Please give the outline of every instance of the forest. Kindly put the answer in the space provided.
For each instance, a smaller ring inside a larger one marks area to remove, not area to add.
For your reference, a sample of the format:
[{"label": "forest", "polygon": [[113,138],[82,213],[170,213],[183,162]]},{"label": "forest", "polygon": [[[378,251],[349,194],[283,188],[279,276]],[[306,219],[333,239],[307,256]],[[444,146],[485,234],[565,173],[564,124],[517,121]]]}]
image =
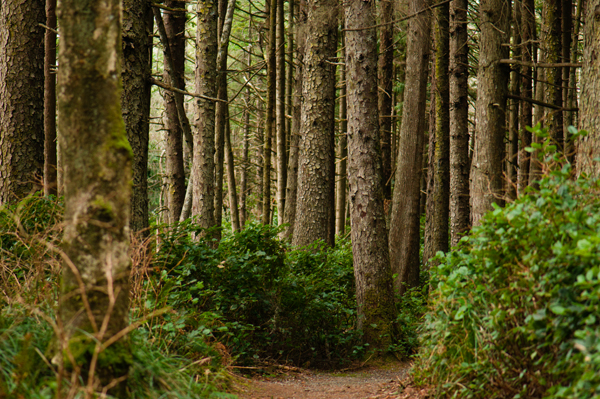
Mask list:
[{"label": "forest", "polygon": [[392,368],[408,363],[408,384],[427,396],[402,396],[404,382],[390,398],[600,398],[600,24],[600,0],[23,0],[0,0],[0,398],[238,398],[237,380],[277,369],[346,370],[377,362]]}]

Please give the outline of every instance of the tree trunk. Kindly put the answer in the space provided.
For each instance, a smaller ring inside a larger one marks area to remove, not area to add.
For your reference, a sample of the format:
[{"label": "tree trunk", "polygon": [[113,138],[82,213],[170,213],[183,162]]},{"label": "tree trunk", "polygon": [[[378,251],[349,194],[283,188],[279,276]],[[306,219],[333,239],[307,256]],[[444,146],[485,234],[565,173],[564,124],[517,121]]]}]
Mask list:
[{"label": "tree trunk", "polygon": [[[91,395],[98,379],[102,387],[128,376],[131,357],[127,336],[116,340],[116,335],[128,326],[129,300],[128,278],[130,273],[129,242],[129,225],[133,152],[126,138],[126,130],[121,111],[120,70],[121,33],[120,4],[119,0],[62,0],[58,13],[61,39],[59,58],[59,140],[65,173],[65,222],[63,242],[64,256],[59,313],[65,333],[61,355],[69,368],[74,360],[88,375],[88,395]],[[124,380],[107,392],[121,398],[126,397]],[[107,344],[113,338],[116,342]]]},{"label": "tree trunk", "polygon": [[375,30],[365,28],[375,25],[374,3],[357,0],[350,0],[345,3],[346,51],[346,69],[348,101],[348,147],[349,161],[348,166],[349,192],[351,204],[351,230],[357,302],[358,328],[364,333],[363,337],[373,348],[386,349],[393,340],[395,329],[393,322],[395,311],[391,272],[389,265],[388,244],[383,202],[383,191],[378,123],[377,70],[377,39]]},{"label": "tree trunk", "polygon": [[134,154],[133,167],[133,188],[131,202],[131,212],[130,227],[134,233],[148,228],[149,224],[148,215],[148,152],[151,85],[149,79],[151,75],[151,45],[149,39],[152,33],[152,16],[150,6],[145,0],[123,0],[123,24],[122,29],[123,61],[122,80],[123,84],[122,99],[122,111],[128,139]]},{"label": "tree trunk", "polygon": [[[526,126],[532,126],[532,106],[529,102],[521,101],[521,115],[520,120],[521,136],[519,154],[518,193],[523,193],[525,189],[529,184],[529,175],[531,154],[524,149],[531,146],[532,136],[531,132],[527,131]],[[522,60],[525,62],[533,62],[533,44],[530,42],[534,39],[535,15],[534,0],[524,0],[521,4],[521,21],[520,23],[522,44],[521,49]],[[531,67],[524,65],[521,68],[521,84],[522,96],[528,98],[533,98],[532,77],[533,72]]]},{"label": "tree trunk", "polygon": [[335,66],[329,61],[336,56],[337,40],[337,14],[334,0],[313,0],[308,7],[307,37],[304,61],[301,120],[301,130],[303,134],[300,145],[296,218],[292,242],[294,246],[306,246],[320,239],[333,246],[329,235],[330,211],[333,200],[334,174],[334,145],[335,131],[334,127],[335,105]]},{"label": "tree trunk", "polygon": [[297,32],[296,51],[296,58],[294,80],[294,91],[292,109],[292,120],[290,138],[290,151],[288,163],[286,194],[286,207],[284,217],[285,223],[288,225],[281,236],[289,241],[294,235],[294,229],[296,216],[298,181],[298,168],[301,133],[300,127],[301,121],[301,112],[304,60],[306,37],[304,33],[306,26],[306,9],[302,2],[298,4],[296,28]]},{"label": "tree trunk", "polygon": [[[346,69],[345,65],[341,67],[340,80],[342,83],[340,90],[339,115],[340,120],[338,133],[339,137],[338,150],[338,155],[339,161],[338,165],[339,169],[337,174],[336,201],[336,229],[335,233],[339,236],[345,235],[346,217],[346,202],[347,180],[347,125],[347,110]],[[345,45],[344,32],[342,32],[342,41],[340,58],[345,60]]]},{"label": "tree trunk", "polygon": [[600,58],[596,57],[600,50],[600,0],[587,0],[584,27],[584,42],[583,65],[581,80],[580,115],[580,128],[588,131],[588,136],[580,138],[577,144],[577,174],[585,173],[596,178],[600,176],[600,164],[593,160],[600,156],[600,115],[598,111],[600,104],[600,73],[598,73],[600,66]]},{"label": "tree trunk", "polygon": [[[194,183],[192,199],[192,215],[197,217],[197,222],[201,228],[209,228],[215,225],[214,197],[215,193],[214,155],[215,151],[215,102],[196,97],[195,101],[196,109],[193,154],[192,179]],[[216,0],[199,0],[197,7],[198,19],[197,17],[195,92],[210,97],[215,97],[216,93],[217,67],[217,5]]]},{"label": "tree trunk", "polygon": [[426,255],[424,253],[424,262],[428,262],[438,251],[447,252],[449,248],[449,206],[450,184],[450,155],[449,132],[450,128],[449,99],[449,4],[445,4],[435,9],[434,35],[435,39],[435,64],[436,88],[432,97],[435,102],[435,129],[429,129],[435,131],[434,173],[433,196],[432,200],[433,206],[430,252]]},{"label": "tree trunk", "polygon": [[[430,41],[430,14],[422,13],[409,20],[407,31],[406,73],[404,93],[404,101],[401,130],[399,140],[399,150],[392,204],[392,214],[390,226],[390,240],[389,249],[392,273],[398,276],[394,282],[394,287],[401,295],[409,288],[417,286],[419,282],[420,264],[419,254],[420,248],[420,185],[422,171],[425,109]],[[425,0],[410,0],[409,5],[409,15],[418,12],[426,8],[429,3]]]},{"label": "tree trunk", "polygon": [[277,45],[276,56],[276,117],[277,121],[276,125],[277,147],[277,190],[276,197],[277,205],[278,225],[284,224],[284,217],[286,201],[285,197],[286,193],[287,167],[286,121],[285,112],[286,99],[285,48],[285,35],[284,4],[283,0],[272,0],[278,1],[277,12],[276,47]]},{"label": "tree trunk", "polygon": [[[547,63],[555,63],[560,62],[561,54],[561,26],[562,0],[548,0],[543,3],[542,34],[542,44],[545,54]],[[562,68],[549,68],[545,70],[546,90],[546,101],[561,108],[562,106]],[[558,147],[558,151],[562,152],[564,148],[563,121],[561,110],[549,110],[546,115],[546,126],[555,143]]]},{"label": "tree trunk", "polygon": [[56,0],[46,0],[46,24],[47,28],[45,32],[44,87],[44,130],[45,134],[44,155],[44,192],[46,196],[57,194],[57,164],[56,125],[56,41],[57,37],[56,30],[57,26],[56,21]]},{"label": "tree trunk", "polygon": [[267,100],[265,120],[264,147],[263,161],[262,214],[262,223],[266,225],[271,223],[271,154],[272,148],[271,144],[273,135],[275,128],[274,119],[276,87],[276,28],[277,0],[270,0],[269,21],[269,41],[267,51]]},{"label": "tree trunk", "polygon": [[[171,223],[179,221],[185,198],[186,191],[183,146],[183,129],[179,119],[175,94],[166,90],[164,94],[165,102],[166,128],[166,159],[167,199]],[[164,24],[173,64],[175,70],[169,73],[169,64],[165,56],[163,79],[174,87],[185,90],[185,47],[186,43],[185,32],[186,14],[182,11],[164,11]],[[169,0],[165,2],[165,6],[175,10],[185,8],[185,1]],[[170,80],[171,74],[176,77],[175,83]]]},{"label": "tree trunk", "polygon": [[3,0],[0,9],[0,205],[20,200],[32,192],[43,188],[44,154],[44,30],[40,25],[46,23],[45,0]]},{"label": "tree trunk", "polygon": [[393,77],[393,60],[394,56],[393,31],[394,26],[391,22],[393,17],[393,4],[391,0],[381,0],[379,9],[380,13],[380,18],[379,41],[378,78],[379,85],[378,96],[379,122],[381,141],[382,167],[382,175],[384,187],[384,196],[386,200],[391,199],[391,138]]},{"label": "tree trunk", "polygon": [[238,200],[236,183],[234,162],[234,158],[231,141],[231,130],[229,118],[227,114],[227,124],[225,134],[225,160],[227,167],[227,175],[228,189],[231,223],[233,232],[240,231],[240,220],[238,206]]},{"label": "tree trunk", "polygon": [[498,60],[508,58],[508,48],[502,45],[508,42],[510,10],[510,0],[481,0],[480,5],[480,47],[476,111],[477,124],[475,134],[473,159],[471,167],[471,200],[473,225],[478,225],[482,216],[488,211],[492,209],[492,203],[504,206],[502,173],[503,169],[504,152],[505,119],[507,86],[509,78],[509,70],[507,65],[499,64]]},{"label": "tree trunk", "polygon": [[[517,184],[519,140],[519,100],[513,99],[509,101],[508,114],[508,127],[509,135],[506,168],[507,173],[506,186],[507,199],[515,200],[517,193]],[[519,23],[521,20],[521,2],[516,2],[513,7],[513,22],[511,31],[512,37],[512,59],[521,60],[521,40]],[[521,96],[521,79],[518,66],[514,66],[510,72],[510,93],[517,96]]]},{"label": "tree trunk", "polygon": [[469,164],[468,147],[469,141],[468,118],[468,43],[467,16],[468,0],[455,0],[451,2],[450,19],[450,142],[450,204],[451,246],[457,245],[461,238],[470,228],[469,181]]},{"label": "tree trunk", "polygon": [[[219,102],[216,105],[215,130],[215,147],[216,145],[215,157],[215,225],[219,227],[222,225],[223,199],[224,163],[225,150],[225,139],[229,109],[229,103]],[[236,0],[219,0],[219,21],[218,40],[219,46],[217,58],[217,98],[224,100],[228,100],[227,67],[229,37],[232,26],[233,13],[235,8]],[[216,231],[216,238],[220,240],[221,234],[221,230]]]}]

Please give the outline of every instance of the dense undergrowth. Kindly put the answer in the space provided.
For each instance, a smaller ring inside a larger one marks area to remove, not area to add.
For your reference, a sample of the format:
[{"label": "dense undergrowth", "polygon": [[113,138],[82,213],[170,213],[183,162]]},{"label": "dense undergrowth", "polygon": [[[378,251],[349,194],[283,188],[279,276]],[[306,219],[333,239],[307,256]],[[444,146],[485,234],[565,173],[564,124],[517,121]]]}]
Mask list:
[{"label": "dense undergrowth", "polygon": [[[486,215],[481,223],[457,248],[440,259],[441,263],[432,276],[431,306],[423,327],[423,346],[416,369],[417,380],[435,386],[435,397],[480,398],[591,398],[600,396],[600,259],[600,182],[582,177],[574,180],[570,165],[561,166],[562,160],[551,154],[547,161],[559,163],[539,182],[539,189],[530,191],[502,209],[498,208]],[[541,150],[550,153],[553,149],[546,144]]]},{"label": "dense undergrowth", "polygon": [[[233,370],[250,366],[253,370],[274,362],[308,367],[335,368],[363,359],[372,352],[356,328],[356,305],[351,246],[347,240],[340,240],[333,249],[318,243],[311,249],[293,250],[278,238],[279,228],[250,223],[239,233],[223,232],[223,238],[217,245],[210,231],[199,231],[191,220],[176,226],[160,226],[158,237],[132,242],[131,320],[137,327],[130,335],[133,352],[133,366],[127,383],[131,398],[174,398],[223,397]],[[16,205],[0,209],[0,289],[0,397],[51,398],[62,392],[63,397],[83,397],[84,378],[68,373],[52,360],[59,350],[55,339],[61,332],[56,316],[60,277],[62,203],[58,200],[34,195]],[[388,350],[404,357],[413,353],[417,344],[415,329],[423,307],[421,291],[416,290],[404,299],[398,317],[400,335]]]}]

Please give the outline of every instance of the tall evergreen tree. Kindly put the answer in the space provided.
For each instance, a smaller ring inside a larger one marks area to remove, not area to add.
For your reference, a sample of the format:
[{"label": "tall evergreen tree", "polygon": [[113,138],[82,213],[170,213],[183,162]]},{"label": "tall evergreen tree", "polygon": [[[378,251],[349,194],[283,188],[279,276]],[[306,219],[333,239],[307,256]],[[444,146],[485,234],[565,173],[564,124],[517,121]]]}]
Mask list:
[{"label": "tall evergreen tree", "polygon": [[131,227],[134,232],[146,229],[149,225],[148,212],[148,160],[149,128],[151,85],[150,81],[152,48],[150,39],[152,31],[152,14],[149,3],[144,0],[123,0],[123,25],[122,29],[123,63],[122,80],[123,84],[122,99],[122,111],[128,138],[134,154],[133,171],[133,193],[131,201]]},{"label": "tall evergreen tree", "polygon": [[395,313],[391,271],[389,262],[387,234],[383,203],[383,185],[381,175],[381,163],[378,119],[376,30],[372,27],[375,23],[374,3],[360,0],[348,0],[345,4],[346,69],[348,101],[348,165],[349,193],[351,204],[351,233],[358,308],[358,328],[364,332],[364,339],[374,347],[382,349],[387,348],[392,341],[394,334],[393,318]]},{"label": "tall evergreen tree", "polygon": [[330,212],[333,202],[334,172],[334,161],[335,67],[331,61],[336,55],[338,26],[336,0],[312,0],[308,5],[307,35],[304,62],[302,95],[301,124],[302,137],[300,144],[296,217],[292,243],[296,246],[304,246],[321,239],[333,246],[329,234]]},{"label": "tall evergreen tree", "polygon": [[[194,122],[195,129],[194,135],[192,177],[193,185],[192,216],[197,217],[197,221],[202,228],[209,228],[215,226],[215,212],[214,208],[215,184],[214,160],[215,146],[215,102],[204,98],[195,98],[195,104],[196,112]],[[195,82],[195,92],[212,98],[216,96],[217,62],[217,0],[199,0],[197,6],[196,59]]]},{"label": "tall evergreen tree", "polygon": [[420,246],[420,188],[423,165],[423,151],[427,81],[430,46],[430,24],[431,18],[428,12],[423,12],[429,5],[427,0],[410,0],[408,13],[417,15],[409,20],[407,31],[406,69],[402,121],[398,147],[399,147],[397,166],[395,173],[395,185],[392,201],[392,213],[389,234],[389,251],[392,272],[398,276],[394,282],[394,287],[401,295],[409,288],[416,286],[419,282],[420,262],[419,256]]},{"label": "tall evergreen tree", "polygon": [[131,358],[127,336],[118,337],[128,325],[130,260],[129,255],[129,225],[133,154],[126,136],[126,130],[121,111],[120,72],[121,31],[120,4],[119,0],[62,0],[58,12],[61,40],[59,58],[59,140],[65,173],[65,222],[63,242],[64,256],[59,313],[64,331],[61,354],[82,369],[89,380],[87,389],[100,389],[110,384],[114,386],[107,394],[122,398],[126,397],[125,382],[128,374]]},{"label": "tall evergreen tree", "polygon": [[44,160],[44,30],[42,26],[46,21],[44,0],[23,1],[19,0],[2,0],[0,7],[0,205],[20,200],[31,192],[42,188]]},{"label": "tall evergreen tree", "polygon": [[477,125],[475,133],[473,157],[471,168],[471,193],[472,219],[473,225],[478,225],[483,214],[492,209],[492,203],[504,205],[503,192],[502,165],[505,153],[504,149],[506,98],[509,75],[509,67],[505,64],[500,64],[499,60],[508,58],[508,48],[504,44],[508,42],[510,11],[510,0],[481,0],[479,7],[480,42],[476,112]]}]

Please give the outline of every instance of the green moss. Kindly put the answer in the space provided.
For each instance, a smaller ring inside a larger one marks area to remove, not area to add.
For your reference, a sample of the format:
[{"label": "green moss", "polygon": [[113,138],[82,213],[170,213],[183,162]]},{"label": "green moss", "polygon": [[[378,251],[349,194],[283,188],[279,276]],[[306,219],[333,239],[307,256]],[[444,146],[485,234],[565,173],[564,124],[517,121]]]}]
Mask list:
[{"label": "green moss", "polygon": [[101,221],[106,222],[112,221],[115,217],[115,211],[112,203],[106,200],[100,196],[96,196],[96,198],[92,201],[91,205],[94,210],[94,212],[96,219]]}]

